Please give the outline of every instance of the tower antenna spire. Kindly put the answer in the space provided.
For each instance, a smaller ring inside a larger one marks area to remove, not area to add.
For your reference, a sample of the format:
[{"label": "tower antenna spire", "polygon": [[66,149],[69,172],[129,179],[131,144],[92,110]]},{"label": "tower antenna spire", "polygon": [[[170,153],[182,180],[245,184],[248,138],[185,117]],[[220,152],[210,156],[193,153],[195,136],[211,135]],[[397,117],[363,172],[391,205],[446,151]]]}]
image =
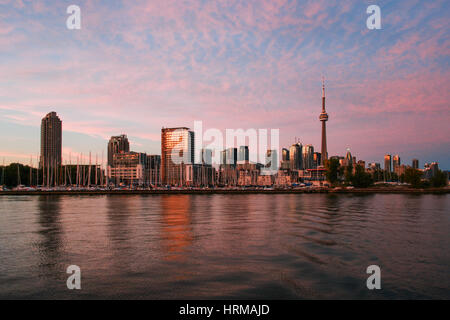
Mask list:
[{"label": "tower antenna spire", "polygon": [[326,113],[325,104],[325,89],[324,78],[322,74],[322,111],[319,117],[319,119],[322,123],[322,134],[321,155],[321,165],[324,165],[325,160],[329,159],[328,158],[327,148],[326,129],[326,123],[328,120],[328,114]]},{"label": "tower antenna spire", "polygon": [[323,74],[322,77],[322,95],[323,93],[322,97],[325,97],[325,82]]}]

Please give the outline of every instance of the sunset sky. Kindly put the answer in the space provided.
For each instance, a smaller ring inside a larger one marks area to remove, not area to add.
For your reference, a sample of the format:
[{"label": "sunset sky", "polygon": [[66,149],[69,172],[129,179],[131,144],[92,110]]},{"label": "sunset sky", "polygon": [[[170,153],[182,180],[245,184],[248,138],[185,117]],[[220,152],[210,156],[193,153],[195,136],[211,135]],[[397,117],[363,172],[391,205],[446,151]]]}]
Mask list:
[{"label": "sunset sky", "polygon": [[[55,110],[63,121],[63,158],[81,153],[106,154],[107,139],[112,135],[128,134],[132,150],[160,154],[160,127],[182,126],[193,127],[194,120],[202,120],[204,128],[279,128],[281,146],[289,146],[297,136],[303,144],[312,144],[320,152],[321,76],[326,76],[328,127],[328,155],[344,155],[348,147],[358,159],[382,163],[384,154],[400,154],[403,163],[411,164],[411,158],[419,158],[421,168],[425,162],[438,161],[442,169],[450,169],[450,89],[450,1],[372,1],[347,1],[329,0],[298,1],[280,0],[126,1],[112,0],[80,1],[0,0],[0,161],[29,163],[32,154],[34,163],[39,152],[41,117]],[[368,30],[366,7],[372,4],[380,5],[382,30]],[[81,30],[66,29],[67,7],[76,3],[81,9]]]}]

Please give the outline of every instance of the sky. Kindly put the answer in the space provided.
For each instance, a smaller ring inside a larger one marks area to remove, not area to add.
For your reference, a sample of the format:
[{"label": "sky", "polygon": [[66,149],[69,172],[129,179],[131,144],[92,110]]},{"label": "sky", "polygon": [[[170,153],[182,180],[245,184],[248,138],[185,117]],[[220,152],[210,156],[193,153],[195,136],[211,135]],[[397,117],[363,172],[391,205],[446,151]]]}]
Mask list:
[{"label": "sky", "polygon": [[[385,0],[367,1],[314,0],[310,1],[268,0],[166,0],[162,1],[76,0],[41,1],[37,0],[0,0],[0,161],[30,163],[30,157],[35,165],[39,153],[41,117],[55,110],[63,121],[63,158],[92,155],[106,158],[107,141],[111,135],[127,134],[133,151],[160,154],[160,133],[162,127],[193,127],[195,121],[203,121],[203,128],[234,129],[264,128],[280,130],[280,147],[287,147],[298,139],[304,144],[311,144],[320,152],[321,125],[318,119],[321,109],[321,80],[325,77],[328,115],[327,130],[329,155],[345,155],[347,148],[359,159],[383,163],[384,154],[399,154],[403,163],[410,164],[412,158],[419,158],[421,168],[425,162],[437,161],[443,169],[450,169],[450,107],[450,31],[450,1]],[[81,30],[70,30],[66,27],[67,7],[74,4],[81,8]],[[368,5],[377,4],[381,10],[381,29],[369,30],[366,25]]]}]

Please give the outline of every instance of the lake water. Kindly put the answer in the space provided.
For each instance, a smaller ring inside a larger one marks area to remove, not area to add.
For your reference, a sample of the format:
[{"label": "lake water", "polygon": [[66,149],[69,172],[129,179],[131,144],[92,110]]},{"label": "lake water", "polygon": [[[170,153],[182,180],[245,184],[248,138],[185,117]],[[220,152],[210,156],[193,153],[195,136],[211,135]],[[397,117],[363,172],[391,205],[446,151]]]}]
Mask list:
[{"label": "lake water", "polygon": [[[353,298],[360,299],[401,298],[450,299],[450,195],[434,195],[373,194],[369,195],[281,194],[274,195],[256,194],[221,195],[207,195],[8,196],[0,196],[0,298],[48,299],[61,298],[211,299],[228,298],[294,299]],[[70,264],[81,267],[81,290],[68,290],[66,269]],[[381,290],[368,290],[366,267],[377,264],[381,269]]]}]

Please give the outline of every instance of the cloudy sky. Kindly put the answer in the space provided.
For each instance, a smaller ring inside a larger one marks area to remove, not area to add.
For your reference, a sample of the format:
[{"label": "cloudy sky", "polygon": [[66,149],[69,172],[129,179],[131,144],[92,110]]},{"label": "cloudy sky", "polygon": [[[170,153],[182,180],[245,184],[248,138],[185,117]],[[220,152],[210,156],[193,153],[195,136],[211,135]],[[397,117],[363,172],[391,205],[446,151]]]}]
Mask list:
[{"label": "cloudy sky", "polygon": [[[34,163],[39,150],[40,119],[49,111],[56,111],[63,121],[63,146],[65,159],[90,152],[100,157],[109,136],[127,133],[133,150],[160,154],[160,131],[163,126],[193,126],[194,120],[202,120],[204,128],[279,128],[281,146],[291,145],[296,137],[305,144],[312,144],[320,151],[321,76],[326,77],[328,122],[328,149],[330,155],[344,155],[348,146],[358,159],[381,162],[385,153],[400,154],[405,164],[417,157],[421,162],[438,161],[444,169],[450,169],[450,89],[450,2],[402,0],[352,1],[324,0],[301,1],[279,0],[176,0],[127,1],[111,0],[81,1],[0,0],[0,160],[29,162],[32,154]],[[368,30],[366,7],[375,3],[381,7],[382,30]],[[81,9],[81,30],[66,29],[67,7],[76,3]]]}]

